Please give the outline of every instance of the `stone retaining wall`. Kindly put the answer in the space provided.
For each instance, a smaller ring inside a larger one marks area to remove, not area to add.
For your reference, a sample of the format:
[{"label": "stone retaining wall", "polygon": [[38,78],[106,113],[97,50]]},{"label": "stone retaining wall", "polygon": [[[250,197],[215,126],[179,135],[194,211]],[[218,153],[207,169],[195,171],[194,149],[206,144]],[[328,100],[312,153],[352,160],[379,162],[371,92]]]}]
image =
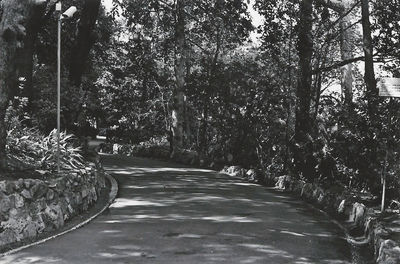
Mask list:
[{"label": "stone retaining wall", "polygon": [[101,189],[105,187],[105,181],[104,176],[93,167],[86,167],[88,168],[66,173],[56,178],[50,180],[28,179],[21,179],[13,181],[0,181],[0,250],[3,250],[14,244],[23,240],[33,238],[42,233],[52,231],[61,228],[67,220],[80,213],[87,210],[97,199],[100,193]]}]

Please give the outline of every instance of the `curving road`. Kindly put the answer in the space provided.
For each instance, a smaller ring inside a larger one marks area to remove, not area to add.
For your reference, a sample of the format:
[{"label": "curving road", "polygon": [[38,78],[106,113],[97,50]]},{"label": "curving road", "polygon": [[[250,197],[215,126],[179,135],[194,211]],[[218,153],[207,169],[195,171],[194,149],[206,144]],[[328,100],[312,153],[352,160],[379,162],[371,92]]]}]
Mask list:
[{"label": "curving road", "polygon": [[352,255],[351,248],[346,242],[341,231],[323,215],[296,199],[268,188],[241,182],[228,176],[205,170],[189,168],[159,161],[145,159],[114,156],[103,156],[105,168],[118,180],[120,189],[117,200],[109,209],[89,224],[80,229],[45,243],[0,259],[0,263],[99,263],[190,263],[336,263],[352,263]]}]

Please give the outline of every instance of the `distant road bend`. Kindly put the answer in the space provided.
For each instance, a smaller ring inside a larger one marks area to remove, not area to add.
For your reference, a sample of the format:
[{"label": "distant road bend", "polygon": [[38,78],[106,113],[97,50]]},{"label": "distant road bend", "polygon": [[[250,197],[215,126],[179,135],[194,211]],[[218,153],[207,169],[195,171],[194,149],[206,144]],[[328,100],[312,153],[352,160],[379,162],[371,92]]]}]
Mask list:
[{"label": "distant road bend", "polygon": [[32,247],[10,256],[0,259],[0,263],[131,263],[190,263],[318,263],[353,263],[352,251],[339,228],[322,214],[295,198],[261,186],[241,182],[228,176],[212,171],[185,167],[155,160],[107,155],[102,157],[106,168],[118,181],[120,189],[117,199],[110,209],[82,228],[37,246]]}]

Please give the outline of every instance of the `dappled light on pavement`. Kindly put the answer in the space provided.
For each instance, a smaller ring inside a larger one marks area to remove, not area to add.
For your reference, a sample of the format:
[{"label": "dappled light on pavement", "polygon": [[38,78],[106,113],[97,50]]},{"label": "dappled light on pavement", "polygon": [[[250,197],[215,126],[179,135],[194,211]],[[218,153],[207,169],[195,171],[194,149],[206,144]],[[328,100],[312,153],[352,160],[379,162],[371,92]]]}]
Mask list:
[{"label": "dappled light on pavement", "polygon": [[136,158],[126,158],[114,156],[104,156],[106,169],[119,181],[120,189],[116,201],[107,211],[93,222],[83,228],[47,243],[8,257],[5,263],[18,263],[17,259],[23,263],[90,263],[325,263],[352,263],[351,250],[339,229],[326,217],[297,199],[265,187],[241,182],[234,178],[207,170],[188,168],[163,162]]}]

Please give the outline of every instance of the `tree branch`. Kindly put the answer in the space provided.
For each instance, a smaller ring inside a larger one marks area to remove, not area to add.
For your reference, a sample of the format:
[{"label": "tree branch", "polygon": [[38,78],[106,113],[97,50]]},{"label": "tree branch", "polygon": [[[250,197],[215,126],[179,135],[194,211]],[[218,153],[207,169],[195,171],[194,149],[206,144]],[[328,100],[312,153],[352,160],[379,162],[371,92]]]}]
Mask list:
[{"label": "tree branch", "polygon": [[313,74],[330,71],[337,68],[344,66],[348,64],[353,63],[355,62],[364,60],[364,56],[359,56],[361,57],[356,57],[349,59],[341,61],[329,66],[315,69],[312,71],[312,75]]},{"label": "tree branch", "polygon": [[[346,65],[352,63],[360,61],[364,61],[365,57],[363,56],[358,56],[360,57],[356,57],[338,62],[329,66],[325,67],[323,67],[312,70],[312,74],[316,74],[318,73],[330,71],[335,69]],[[378,59],[375,59],[374,62],[375,63],[381,62],[385,62],[385,59],[382,57],[378,57]],[[379,54],[377,53],[372,55],[375,57]]]},{"label": "tree branch", "polygon": [[191,39],[187,37],[186,40],[192,44],[197,47],[201,50],[208,55],[210,52],[204,48],[202,46]]},{"label": "tree branch", "polygon": [[[314,1],[317,2],[322,5],[327,7],[339,13],[343,11],[345,8],[345,3],[344,3],[340,0],[318,0]],[[300,0],[289,0],[293,3],[298,4],[300,3]]]},{"label": "tree branch", "polygon": [[340,15],[335,21],[328,26],[328,29],[333,28],[338,22],[351,13],[360,2],[360,0],[357,0],[351,7],[346,10],[343,10],[346,12],[339,13]]}]

